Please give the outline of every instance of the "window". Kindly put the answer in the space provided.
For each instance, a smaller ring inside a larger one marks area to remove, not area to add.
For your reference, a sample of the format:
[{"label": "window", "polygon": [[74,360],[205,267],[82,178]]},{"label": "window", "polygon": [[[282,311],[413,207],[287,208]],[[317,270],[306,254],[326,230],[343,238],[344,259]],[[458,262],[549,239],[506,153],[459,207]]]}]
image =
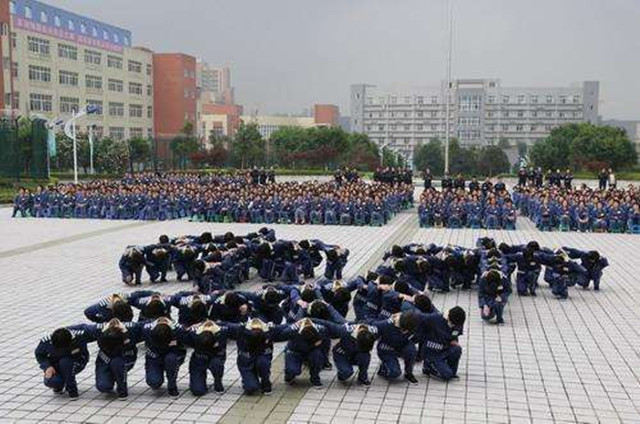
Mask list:
[{"label": "window", "polygon": [[190,90],[186,89],[184,91],[184,96],[185,98],[189,98],[189,91]]},{"label": "window", "polygon": [[152,106],[147,106],[147,118],[153,118],[153,110]]},{"label": "window", "polygon": [[15,49],[17,46],[17,33],[13,32],[11,32],[11,47]]},{"label": "window", "polygon": [[124,136],[125,131],[124,127],[110,127],[109,130],[109,134],[112,139],[116,141],[120,141],[124,139],[125,135]]},{"label": "window", "polygon": [[132,118],[142,118],[143,114],[143,105],[131,104],[129,106],[129,116]]},{"label": "window", "polygon": [[378,128],[379,131],[384,131],[385,127],[384,125],[379,125]]},{"label": "window", "polygon": [[424,117],[424,112],[422,111],[418,111],[417,113],[417,117],[421,118]]},{"label": "window", "polygon": [[30,7],[29,6],[25,6],[25,17],[28,19],[32,19],[33,17],[32,11]]},{"label": "window", "polygon": [[410,131],[411,129],[411,125],[407,124],[405,125],[404,126],[404,130],[406,131]]},{"label": "window", "polygon": [[549,117],[553,117],[553,112],[551,111],[547,111],[546,113],[546,117],[551,118]]},{"label": "window", "polygon": [[559,111],[559,118],[563,118],[565,117],[565,113],[561,111],[560,113]]},{"label": "window", "polygon": [[492,111],[488,111],[487,113],[487,117],[489,118],[493,118],[494,116],[494,112]]},{"label": "window", "polygon": [[546,103],[549,104],[553,103],[553,96],[551,95],[547,95],[546,98]]},{"label": "window", "polygon": [[75,31],[75,26],[74,21],[70,20],[68,22],[68,29],[71,31]]},{"label": "window", "polygon": [[538,113],[537,111],[533,111],[532,110],[531,115],[533,118],[537,118],[538,117]]},{"label": "window", "polygon": [[92,36],[96,38],[98,37],[98,31],[96,27],[94,27],[96,26],[92,27]]},{"label": "window", "polygon": [[403,111],[403,117],[407,118],[410,117],[410,113],[405,111],[404,113]]},{"label": "window", "polygon": [[17,79],[19,78],[19,66],[17,62],[12,62],[11,65],[11,74],[12,78]]},{"label": "window", "polygon": [[113,34],[113,40],[115,43],[119,43],[120,42],[119,37],[117,34]]},{"label": "window", "polygon": [[61,85],[74,86],[78,86],[78,73],[74,72],[65,71],[61,70],[60,72],[59,70],[59,82]]},{"label": "window", "polygon": [[51,70],[50,68],[33,65],[29,65],[29,79],[32,81],[51,82]]},{"label": "window", "polygon": [[129,94],[142,96],[141,95],[143,94],[142,84],[138,83],[130,82],[129,85]]},{"label": "window", "polygon": [[78,49],[74,46],[63,44],[59,44],[58,47],[58,57],[63,58],[71,60],[77,60]]},{"label": "window", "polygon": [[147,64],[146,67],[146,73],[148,76],[152,75],[152,66],[151,64]]},{"label": "window", "polygon": [[437,111],[431,111],[430,114],[431,117],[433,118],[437,117]]},{"label": "window", "polygon": [[517,98],[517,103],[520,104],[524,104],[525,102],[525,96],[523,95],[518,95]]},{"label": "window", "polygon": [[390,103],[392,104],[396,104],[397,102],[397,97],[393,96],[392,95]]},{"label": "window", "polygon": [[507,95],[503,96],[502,99],[504,104],[508,104],[510,101],[510,97]]},{"label": "window", "polygon": [[13,109],[20,109],[20,99],[19,92],[13,92],[12,95],[13,97],[11,103]]},{"label": "window", "polygon": [[538,103],[538,96],[536,95],[532,95],[530,98],[531,103],[536,104]]},{"label": "window", "polygon": [[494,104],[495,102],[495,96],[493,95],[489,95],[487,99],[487,102],[490,104]]},{"label": "window", "polygon": [[86,75],[85,80],[87,89],[100,90],[102,90],[103,84],[102,86],[103,82],[102,77],[98,76],[90,75]]},{"label": "window", "polygon": [[88,104],[86,105],[94,106],[96,109],[96,113],[95,111],[94,115],[102,115],[103,113],[103,102],[99,100],[95,100],[87,99],[86,103]]},{"label": "window", "polygon": [[100,65],[101,63],[101,57],[102,57],[101,53],[96,51],[90,50],[85,50],[85,61],[87,64]]},{"label": "window", "polygon": [[407,96],[405,97],[404,98],[404,103],[407,104],[411,104],[411,97]]},{"label": "window", "polygon": [[419,104],[423,104],[424,102],[424,97],[420,96],[418,96],[417,99],[417,103]]},{"label": "window", "polygon": [[459,111],[476,111],[480,109],[481,95],[463,95],[459,97]]},{"label": "window", "polygon": [[35,93],[30,93],[30,111],[48,112],[52,112],[52,96],[50,95],[39,94]]},{"label": "window", "polygon": [[82,34],[86,34],[86,25],[84,23],[80,23],[80,31]]},{"label": "window", "polygon": [[567,96],[565,95],[561,95],[559,98],[560,103],[563,104],[567,104],[568,100],[567,102]]},{"label": "window", "polygon": [[54,18],[54,25],[57,27],[61,27],[61,21],[59,16],[57,15],[55,15]]},{"label": "window", "polygon": [[523,125],[517,125],[516,127],[516,131],[518,132],[522,132],[524,129]]},{"label": "window", "polygon": [[424,125],[422,124],[416,124],[416,130],[419,131],[423,131],[424,127]]},{"label": "window", "polygon": [[11,14],[15,14],[16,12],[16,8],[15,1],[10,1],[10,12]]},{"label": "window", "polygon": [[105,30],[103,30],[103,40],[108,41],[109,39],[109,33]]},{"label": "window", "polygon": [[517,117],[521,118],[524,117],[524,112],[522,111],[518,111],[517,113]]},{"label": "window", "polygon": [[109,79],[108,82],[108,87],[109,91],[119,92],[123,92],[123,81],[121,80],[113,79]]},{"label": "window", "polygon": [[140,62],[128,60],[128,68],[129,72],[141,73],[142,71],[142,65]]},{"label": "window", "polygon": [[581,101],[581,97],[577,95],[573,96],[573,103],[575,104],[579,104]]},{"label": "window", "polygon": [[124,37],[124,44],[128,46],[130,43],[130,41],[128,37]]},{"label": "window", "polygon": [[147,96],[152,96],[152,85],[147,85]]},{"label": "window", "polygon": [[109,116],[122,117],[124,116],[124,103],[110,102],[109,105]]},{"label": "window", "polygon": [[531,125],[530,130],[532,132],[538,131],[537,130],[537,126],[536,125]]},{"label": "window", "polygon": [[432,96],[431,99],[431,104],[437,104],[438,102],[438,97],[436,96]]},{"label": "window", "polygon": [[78,98],[66,97],[62,97],[61,95],[60,100],[60,113],[71,113],[79,110],[79,100]]},{"label": "window", "polygon": [[48,40],[30,36],[28,36],[28,50],[33,53],[39,54],[45,56],[50,56],[50,44]]},{"label": "window", "polygon": [[45,11],[41,11],[40,16],[40,21],[43,23],[47,23],[48,21],[48,16]]},{"label": "window", "polygon": [[121,57],[109,55],[107,57],[107,66],[110,68],[119,69],[123,69],[123,60]]},{"label": "window", "polygon": [[436,124],[431,124],[430,127],[431,131],[437,131],[438,129],[438,125]]},{"label": "window", "polygon": [[143,128],[137,127],[133,127],[129,129],[130,137],[131,138],[143,138]]}]

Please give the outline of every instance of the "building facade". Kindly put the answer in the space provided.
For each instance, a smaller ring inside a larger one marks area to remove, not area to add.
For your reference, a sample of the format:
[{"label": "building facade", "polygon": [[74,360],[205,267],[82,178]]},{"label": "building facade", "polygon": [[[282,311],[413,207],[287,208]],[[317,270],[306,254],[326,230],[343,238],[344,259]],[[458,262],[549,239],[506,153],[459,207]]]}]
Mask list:
[{"label": "building facade", "polygon": [[79,124],[83,129],[92,126],[97,137],[108,136],[118,140],[153,136],[153,83],[152,54],[149,50],[132,46],[132,36],[130,31],[82,16],[33,0],[0,0],[0,18],[4,9],[9,9],[10,26],[2,31],[3,76],[2,87],[3,108],[13,110],[14,114],[43,116],[50,119],[56,117],[67,118],[88,104],[96,106],[99,112],[82,119]]},{"label": "building facade", "polygon": [[203,103],[231,105],[235,104],[234,89],[231,85],[231,73],[229,67],[214,67],[205,62],[197,62],[197,85],[199,94],[203,99]]},{"label": "building facade", "polygon": [[408,161],[412,161],[414,148],[435,138],[444,140],[447,129],[447,90],[449,94],[449,136],[457,138],[462,145],[496,144],[501,140],[506,140],[513,145],[520,143],[531,144],[548,136],[552,129],[563,124],[578,122],[598,123],[599,82],[594,81],[584,82],[576,86],[543,88],[533,87],[502,87],[498,79],[461,79],[453,81],[449,91],[444,82],[438,87],[409,90],[382,90],[367,84],[351,85],[351,131],[366,133],[376,143],[390,148],[404,156]]},{"label": "building facade", "polygon": [[261,115],[245,115],[240,118],[245,123],[253,123],[257,125],[259,131],[263,138],[267,139],[276,131],[282,128],[291,127],[306,128],[339,126],[340,111],[337,105],[318,104],[313,106],[313,116]]}]

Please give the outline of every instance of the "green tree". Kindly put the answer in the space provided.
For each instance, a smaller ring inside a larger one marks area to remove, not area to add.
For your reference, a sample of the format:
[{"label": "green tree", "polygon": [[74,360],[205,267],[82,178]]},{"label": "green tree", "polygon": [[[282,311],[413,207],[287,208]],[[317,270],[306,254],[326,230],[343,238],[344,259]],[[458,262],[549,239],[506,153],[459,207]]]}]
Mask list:
[{"label": "green tree", "polygon": [[461,146],[456,138],[451,138],[449,145],[449,170],[450,175],[454,175],[461,174],[469,176],[477,174],[477,149],[474,147],[464,148]]},{"label": "green tree", "polygon": [[439,140],[434,138],[427,143],[416,147],[414,151],[414,167],[418,170],[424,170],[428,168],[431,170],[432,174],[441,175],[444,170],[444,166],[443,145]]},{"label": "green tree", "polygon": [[127,171],[127,168],[130,162],[128,143],[124,141],[117,141],[110,138],[102,138],[94,144],[94,165],[97,172],[102,173],[122,174]]},{"label": "green tree", "polygon": [[18,119],[17,126],[18,141],[20,148],[20,153],[24,170],[29,175],[31,165],[31,161],[33,153],[33,146],[31,138],[32,132],[32,123],[31,119],[25,116],[23,116]]},{"label": "green tree", "polygon": [[179,168],[186,169],[187,163],[187,158],[192,154],[199,150],[201,146],[198,140],[194,134],[193,124],[190,122],[186,122],[182,130],[180,135],[176,136],[170,143],[169,147],[172,152],[175,160],[177,158],[177,164]]},{"label": "green tree", "polygon": [[245,170],[248,167],[260,165],[264,163],[265,149],[265,143],[258,129],[257,123],[247,123],[241,122],[233,141],[231,150],[233,158],[234,164]]},{"label": "green tree", "polygon": [[129,140],[128,143],[130,160],[132,164],[141,164],[144,166],[149,160],[151,156],[151,146],[149,140],[140,137],[136,137]]},{"label": "green tree", "polygon": [[485,146],[478,150],[476,170],[478,174],[486,176],[493,176],[497,174],[509,172],[510,164],[506,154],[499,146]]}]

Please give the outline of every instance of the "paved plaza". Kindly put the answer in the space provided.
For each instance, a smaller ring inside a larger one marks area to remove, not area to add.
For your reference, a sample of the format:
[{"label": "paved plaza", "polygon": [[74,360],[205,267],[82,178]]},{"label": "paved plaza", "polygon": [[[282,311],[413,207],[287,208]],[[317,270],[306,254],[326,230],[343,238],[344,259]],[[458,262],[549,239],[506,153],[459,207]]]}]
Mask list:
[{"label": "paved plaza", "polygon": [[[532,423],[555,422],[578,423],[640,423],[640,236],[608,234],[540,233],[525,219],[520,220],[516,231],[452,230],[418,229],[416,210],[399,214],[388,226],[376,228],[274,225],[278,238],[293,239],[317,238],[349,248],[352,252],[345,277],[365,272],[379,263],[384,250],[394,243],[425,242],[473,246],[477,237],[487,235],[508,243],[524,243],[534,238],[548,247],[567,245],[587,249],[596,248],[610,260],[600,292],[571,289],[568,301],[554,300],[544,282],[538,298],[512,296],[509,303],[504,327],[483,323],[479,317],[476,291],[434,295],[434,302],[441,311],[457,304],[469,311],[462,343],[464,350],[459,372],[461,379],[447,384],[419,375],[419,386],[409,386],[403,382],[391,384],[376,376],[378,361],[374,351],[370,371],[374,381],[370,388],[337,382],[334,371],[323,371],[324,390],[309,390],[304,376],[296,386],[286,386],[282,379],[282,343],[275,350],[273,371],[274,393],[270,397],[242,395],[234,345],[230,343],[224,382],[227,390],[223,395],[210,394],[196,399],[188,390],[187,365],[182,366],[179,382],[181,396],[171,399],[164,391],[154,392],[145,385],[143,352],[129,377],[130,397],[124,402],[96,391],[94,384],[95,345],[91,347],[92,361],[79,376],[80,399],[72,402],[65,396],[57,396],[42,385],[42,376],[32,352],[41,336],[60,326],[86,322],[82,312],[86,306],[115,291],[131,290],[120,283],[117,262],[126,244],[153,243],[162,232],[171,235],[208,231],[246,233],[259,227],[245,224],[206,224],[177,221],[158,223],[75,220],[10,220],[10,209],[0,209],[0,268],[2,325],[0,332],[0,422],[167,423],[171,422],[226,423],[288,422],[305,423],[422,423]],[[153,287],[169,294],[189,287],[189,283],[168,283]]]}]

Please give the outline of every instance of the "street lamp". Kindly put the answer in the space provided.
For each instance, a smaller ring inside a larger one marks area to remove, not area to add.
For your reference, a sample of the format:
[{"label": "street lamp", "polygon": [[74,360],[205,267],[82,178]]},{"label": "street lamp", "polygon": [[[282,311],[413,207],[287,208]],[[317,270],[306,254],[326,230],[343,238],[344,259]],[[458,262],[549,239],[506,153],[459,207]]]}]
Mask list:
[{"label": "street lamp", "polygon": [[[73,150],[74,172],[74,183],[77,184],[78,182],[78,175],[77,152],[77,141],[76,120],[84,116],[97,113],[99,112],[99,107],[95,105],[86,105],[86,106],[78,111],[79,112],[72,111],[72,118],[66,122],[64,129],[65,133],[73,142]],[[90,136],[91,152],[91,157],[93,152],[92,145],[92,141]],[[92,156],[90,161],[93,162]]]},{"label": "street lamp", "polygon": [[450,129],[450,106],[452,70],[451,69],[453,41],[453,22],[454,18],[453,11],[453,0],[448,0],[448,15],[449,27],[447,57],[447,64],[446,68],[447,75],[445,95],[445,152],[445,161],[444,172],[447,176],[449,172],[449,159]]}]

